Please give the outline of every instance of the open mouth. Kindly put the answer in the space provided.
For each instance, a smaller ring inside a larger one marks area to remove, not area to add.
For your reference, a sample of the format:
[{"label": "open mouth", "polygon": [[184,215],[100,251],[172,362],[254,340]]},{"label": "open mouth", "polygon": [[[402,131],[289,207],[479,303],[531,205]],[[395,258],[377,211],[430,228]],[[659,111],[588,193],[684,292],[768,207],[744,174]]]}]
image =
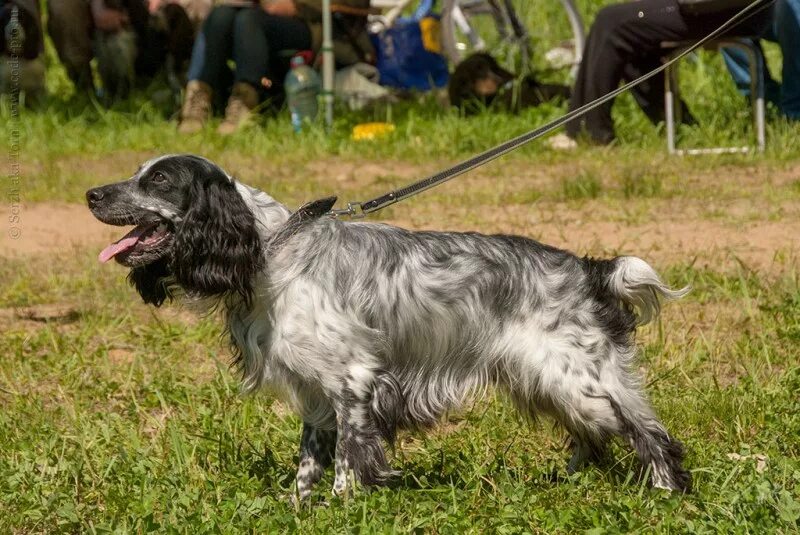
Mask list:
[{"label": "open mouth", "polygon": [[98,257],[99,261],[104,263],[114,258],[119,262],[124,263],[128,258],[145,255],[149,252],[159,249],[171,237],[171,233],[164,222],[155,221],[140,224],[119,240],[109,245],[101,251]]}]

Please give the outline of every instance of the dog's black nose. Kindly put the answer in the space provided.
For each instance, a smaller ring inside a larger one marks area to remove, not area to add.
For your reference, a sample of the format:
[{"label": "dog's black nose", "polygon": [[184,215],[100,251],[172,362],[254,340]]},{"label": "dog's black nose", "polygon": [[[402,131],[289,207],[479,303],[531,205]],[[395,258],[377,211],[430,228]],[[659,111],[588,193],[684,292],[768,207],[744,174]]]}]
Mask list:
[{"label": "dog's black nose", "polygon": [[103,191],[99,188],[94,188],[87,191],[86,196],[88,204],[90,208],[95,206],[103,199],[104,195]]}]

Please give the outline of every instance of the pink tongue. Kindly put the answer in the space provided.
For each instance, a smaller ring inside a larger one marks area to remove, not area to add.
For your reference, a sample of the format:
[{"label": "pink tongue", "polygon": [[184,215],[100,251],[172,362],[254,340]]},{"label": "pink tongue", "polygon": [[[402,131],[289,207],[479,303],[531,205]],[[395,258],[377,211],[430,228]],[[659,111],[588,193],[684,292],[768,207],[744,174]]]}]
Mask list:
[{"label": "pink tongue", "polygon": [[103,263],[107,262],[118,254],[131,248],[136,244],[143,233],[151,228],[153,226],[149,224],[137,226],[117,242],[111,244],[101,251],[98,257],[99,261]]}]

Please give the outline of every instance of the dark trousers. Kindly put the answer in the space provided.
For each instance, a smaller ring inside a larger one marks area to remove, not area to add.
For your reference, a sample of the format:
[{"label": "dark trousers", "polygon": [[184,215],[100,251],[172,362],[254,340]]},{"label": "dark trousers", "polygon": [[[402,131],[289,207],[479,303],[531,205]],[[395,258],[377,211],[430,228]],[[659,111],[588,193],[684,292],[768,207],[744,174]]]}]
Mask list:
[{"label": "dark trousers", "polygon": [[93,24],[88,2],[84,0],[57,0],[47,2],[48,12],[48,30],[59,58],[65,67],[70,78],[79,90],[91,91],[93,89],[92,74],[90,63],[93,57]]},{"label": "dark trousers", "polygon": [[[660,66],[662,53],[661,42],[690,40],[702,38],[730,18],[736,12],[724,12],[711,15],[693,16],[682,13],[676,0],[642,0],[628,3],[607,6],[599,12],[589,34],[570,103],[570,110],[576,109],[615,90],[623,82],[631,81]],[[567,124],[567,134],[574,138],[584,132],[596,143],[606,144],[616,138],[611,113],[613,100]],[[663,120],[664,76],[659,74],[632,90],[635,99],[650,120],[656,123]],[[733,33],[744,34],[759,31],[767,17],[752,17]]]},{"label": "dark trousers", "polygon": [[[202,29],[205,53],[197,79],[210,85],[217,95],[228,93],[231,82],[245,82],[257,88],[264,95],[265,89],[261,82],[262,78],[269,78],[276,88],[282,85],[283,79],[288,69],[288,54],[294,51],[311,49],[312,44],[310,30],[305,22],[295,18],[270,15],[259,8],[242,8],[223,6],[214,9],[206,20]],[[230,58],[236,65],[232,73],[227,63]]]},{"label": "dark trousers", "polygon": [[144,0],[124,0],[120,2],[107,2],[105,4],[120,7],[128,14],[130,24],[128,28],[113,34],[108,34],[95,29],[88,0],[52,0],[48,2],[48,30],[59,58],[65,67],[69,76],[79,91],[93,91],[94,87],[92,75],[91,60],[96,57],[105,92],[111,96],[125,97],[133,80],[128,80],[132,72],[143,81],[152,78],[163,63],[164,49],[155,40],[147,24],[148,15]]}]

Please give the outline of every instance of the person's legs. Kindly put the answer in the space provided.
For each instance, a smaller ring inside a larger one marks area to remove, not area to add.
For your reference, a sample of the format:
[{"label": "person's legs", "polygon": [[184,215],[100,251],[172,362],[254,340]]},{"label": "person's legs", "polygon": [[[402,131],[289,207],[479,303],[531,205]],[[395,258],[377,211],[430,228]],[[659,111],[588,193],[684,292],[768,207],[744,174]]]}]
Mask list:
[{"label": "person's legs", "polygon": [[41,19],[37,3],[23,2],[19,0],[14,3],[7,2],[0,6],[0,54],[0,93],[12,95],[18,91],[24,94],[22,101],[29,105],[34,105],[43,99],[45,94],[45,65],[43,55],[43,42],[41,32]]},{"label": "person's legs", "polygon": [[[632,88],[631,92],[637,103],[652,123],[656,124],[664,120],[664,104],[665,82],[663,72]],[[642,58],[638,58],[625,65],[623,72],[623,82],[628,83],[657,68],[662,64],[659,56],[654,55]]]},{"label": "person's legs", "polygon": [[750,91],[751,83],[749,68],[749,62],[746,54],[742,51],[732,48],[723,48],[722,53],[727,68],[730,74],[733,79],[738,91],[743,95],[748,96]]},{"label": "person's legs", "polygon": [[[764,39],[778,42],[783,53],[782,85],[775,81],[767,70],[765,74],[765,87],[766,99],[774,104],[789,118],[800,119],[800,49],[800,0],[777,0],[774,9],[774,22],[763,36]],[[723,52],[726,65],[739,92],[746,96],[750,96],[751,79],[749,69],[749,59],[743,51],[727,47]]]},{"label": "person's legs", "polygon": [[230,70],[226,62],[233,56],[233,46],[234,24],[237,15],[243,8],[227,6],[215,7],[209,15],[205,22],[201,31],[201,35],[198,39],[203,41],[202,47],[203,57],[197,62],[199,66],[195,78],[190,76],[190,80],[195,79],[205,83],[213,89],[215,93],[222,93],[226,91],[230,76]]},{"label": "person's legs", "polygon": [[790,119],[800,120],[800,0],[778,0],[775,9],[775,33],[783,54],[782,87],[780,107],[782,112]]},{"label": "person's legs", "polygon": [[[751,83],[749,59],[746,53],[738,49],[729,47],[722,49],[723,57],[728,70],[739,92],[746,97],[750,97]],[[766,100],[780,106],[781,85],[773,79],[768,69],[765,69],[765,96]],[[760,47],[760,44],[755,41],[750,41],[755,45]]]},{"label": "person's legs", "polygon": [[[236,63],[235,81],[248,83],[262,91],[261,79],[266,77],[276,84],[282,84],[282,77],[286,75],[286,70],[281,68],[281,53],[286,51],[307,50],[312,46],[311,34],[307,24],[298,19],[271,15],[260,9],[245,10],[237,17],[234,35],[234,47],[233,56]],[[288,57],[283,59],[288,66]]]},{"label": "person's legs", "polygon": [[231,84],[233,75],[226,62],[232,57],[234,24],[237,15],[242,8],[222,6],[213,9],[205,21],[196,39],[193,49],[188,74],[188,81],[184,97],[178,131],[183,134],[191,134],[201,130],[211,115],[213,101],[219,108],[223,107]]},{"label": "person's legs", "polygon": [[48,14],[48,30],[60,60],[65,67],[69,76],[79,91],[93,92],[92,74],[90,64],[93,55],[92,46],[92,23],[88,0],[59,0],[47,2]]},{"label": "person's legs", "polygon": [[[697,28],[690,29],[679,10],[677,0],[643,0],[636,2],[609,6],[601,10],[591,29],[570,105],[570,110],[574,110],[613,91],[625,77],[627,66],[636,61],[644,62],[651,57],[658,58],[662,41],[675,41],[689,38]],[[594,141],[603,144],[611,142],[615,136],[611,114],[612,102],[608,102],[588,112],[580,119],[567,124],[567,134],[575,139],[584,129]],[[641,90],[638,97],[644,96]]]},{"label": "person's legs", "polygon": [[232,57],[236,66],[232,90],[225,109],[225,118],[218,128],[217,132],[224,135],[230,134],[234,132],[250,120],[252,111],[261,101],[262,89],[261,78],[266,75],[269,58],[269,50],[266,35],[262,31],[256,19],[261,14],[265,12],[258,8],[247,8],[239,11],[234,18],[232,37]]},{"label": "person's legs", "polygon": [[127,29],[114,32],[95,31],[94,46],[98,69],[103,85],[102,98],[107,104],[117,100],[127,98],[133,86],[135,79],[135,63],[137,55],[136,34],[132,31]]},{"label": "person's legs", "polygon": [[258,8],[242,9],[237,15],[234,22],[232,57],[236,66],[234,73],[234,85],[243,83],[250,85],[260,96],[262,87],[261,80],[267,74],[270,58],[270,51],[268,38],[260,23],[261,16],[270,17],[264,11]]},{"label": "person's legs", "polygon": [[[664,74],[660,73],[632,88],[631,93],[639,106],[651,122],[655,125],[665,120],[665,109],[664,105],[665,95],[665,81]],[[661,57],[653,55],[643,58],[639,58],[626,65],[623,74],[623,81],[628,83],[658,68],[661,64]],[[681,124],[695,125],[696,121],[685,102],[682,100],[677,103],[680,109]]]},{"label": "person's legs", "polygon": [[206,40],[205,35],[201,30],[197,36],[194,43],[187,73],[187,79],[190,81],[200,79],[204,65],[206,50]]},{"label": "person's legs", "polygon": [[225,111],[225,121],[219,126],[218,133],[231,134],[250,119],[252,110],[264,99],[266,92],[262,79],[267,77],[278,84],[283,80],[276,80],[276,75],[286,74],[275,71],[276,60],[280,57],[282,51],[308,49],[311,45],[310,32],[306,24],[298,19],[271,15],[258,8],[243,9],[236,15],[233,34],[233,58],[236,65],[235,79],[231,96]]}]

